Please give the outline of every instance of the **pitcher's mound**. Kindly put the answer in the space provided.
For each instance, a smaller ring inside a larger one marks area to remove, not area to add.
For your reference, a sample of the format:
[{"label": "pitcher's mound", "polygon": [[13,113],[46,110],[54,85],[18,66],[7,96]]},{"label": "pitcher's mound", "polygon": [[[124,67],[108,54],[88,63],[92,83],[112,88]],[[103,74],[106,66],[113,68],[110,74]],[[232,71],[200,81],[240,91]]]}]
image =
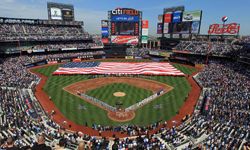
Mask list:
[{"label": "pitcher's mound", "polygon": [[114,94],[113,92],[113,96],[118,97],[123,97],[127,94],[123,92],[115,92]]}]

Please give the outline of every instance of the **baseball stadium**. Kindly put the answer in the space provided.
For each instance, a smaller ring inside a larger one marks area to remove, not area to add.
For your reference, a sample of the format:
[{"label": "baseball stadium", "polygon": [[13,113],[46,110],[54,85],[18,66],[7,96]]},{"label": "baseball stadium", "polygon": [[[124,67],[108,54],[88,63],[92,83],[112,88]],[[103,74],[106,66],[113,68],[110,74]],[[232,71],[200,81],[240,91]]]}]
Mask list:
[{"label": "baseball stadium", "polygon": [[[206,0],[197,4],[168,0],[160,7],[153,1],[127,3],[110,0],[105,0],[98,6],[91,1],[82,2],[65,0],[61,1],[3,0],[0,4],[0,105],[0,150],[129,150],[200,150],[211,149],[250,150],[250,31],[246,28],[250,20],[235,17],[225,8],[218,9],[215,13],[220,14],[217,22],[218,15],[213,14],[212,2]],[[223,15],[217,11],[223,11]]]}]

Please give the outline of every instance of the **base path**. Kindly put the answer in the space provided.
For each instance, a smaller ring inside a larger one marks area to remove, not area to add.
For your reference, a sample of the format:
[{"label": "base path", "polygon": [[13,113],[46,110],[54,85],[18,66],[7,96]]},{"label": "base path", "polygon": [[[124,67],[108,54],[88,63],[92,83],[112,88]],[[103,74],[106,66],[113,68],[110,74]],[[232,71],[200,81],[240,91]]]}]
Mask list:
[{"label": "base path", "polygon": [[64,91],[65,90],[76,95],[78,91],[80,93],[85,93],[88,91],[93,90],[106,85],[114,83],[122,83],[127,84],[140,88],[147,90],[149,90],[155,93],[161,90],[165,90],[163,91],[168,92],[173,89],[172,88],[172,87],[163,83],[152,80],[145,79],[141,78],[131,77],[105,77],[101,78],[98,78],[86,80],[74,83],[68,86],[64,87]]},{"label": "base path", "polygon": [[[141,78],[123,77],[105,77],[101,78],[98,78],[86,80],[74,83],[70,85],[63,88],[66,91],[86,101],[87,102],[107,111],[108,117],[112,120],[118,122],[125,122],[134,119],[135,115],[135,110],[128,111],[122,110],[118,110],[114,111],[109,109],[109,107],[104,107],[102,104],[94,102],[90,99],[84,98],[79,95],[82,93],[86,94],[86,92],[109,84],[116,83],[122,83],[131,85],[140,88],[152,91],[154,94],[160,92],[158,91],[163,91],[162,95],[168,92],[174,88],[164,83],[163,83],[151,80]],[[114,93],[109,93],[111,94],[115,94],[118,96],[125,96],[125,93],[121,92],[118,92]],[[148,103],[145,103],[145,104],[140,107],[142,107]],[[155,99],[153,97],[152,101]],[[156,97],[157,98],[160,96]]]}]

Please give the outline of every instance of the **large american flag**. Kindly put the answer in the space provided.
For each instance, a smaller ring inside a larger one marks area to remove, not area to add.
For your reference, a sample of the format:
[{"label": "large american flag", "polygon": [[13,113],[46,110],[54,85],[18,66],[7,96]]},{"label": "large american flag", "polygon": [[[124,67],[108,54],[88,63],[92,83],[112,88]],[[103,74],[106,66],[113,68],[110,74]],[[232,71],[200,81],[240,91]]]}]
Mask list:
[{"label": "large american flag", "polygon": [[158,75],[179,76],[184,76],[185,74],[168,63],[147,62],[140,63],[142,62],[135,63],[134,61],[133,63],[129,62],[101,62],[94,65],[84,65],[84,63],[74,63],[70,63],[70,65],[67,65],[67,64],[63,66],[58,68],[53,74],[54,75],[59,75],[86,74],[117,74],[124,74],[139,75],[137,74],[144,75]]}]

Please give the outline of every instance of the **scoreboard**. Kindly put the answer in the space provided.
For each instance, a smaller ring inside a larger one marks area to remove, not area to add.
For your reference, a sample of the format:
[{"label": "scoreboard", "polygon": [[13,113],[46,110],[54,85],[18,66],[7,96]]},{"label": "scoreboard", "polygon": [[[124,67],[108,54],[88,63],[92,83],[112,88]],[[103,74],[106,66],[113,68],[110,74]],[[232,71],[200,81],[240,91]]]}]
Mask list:
[{"label": "scoreboard", "polygon": [[66,4],[58,3],[49,2],[47,3],[48,15],[48,19],[51,20],[69,21],[73,21],[75,20],[74,13],[74,6],[70,4]]}]

